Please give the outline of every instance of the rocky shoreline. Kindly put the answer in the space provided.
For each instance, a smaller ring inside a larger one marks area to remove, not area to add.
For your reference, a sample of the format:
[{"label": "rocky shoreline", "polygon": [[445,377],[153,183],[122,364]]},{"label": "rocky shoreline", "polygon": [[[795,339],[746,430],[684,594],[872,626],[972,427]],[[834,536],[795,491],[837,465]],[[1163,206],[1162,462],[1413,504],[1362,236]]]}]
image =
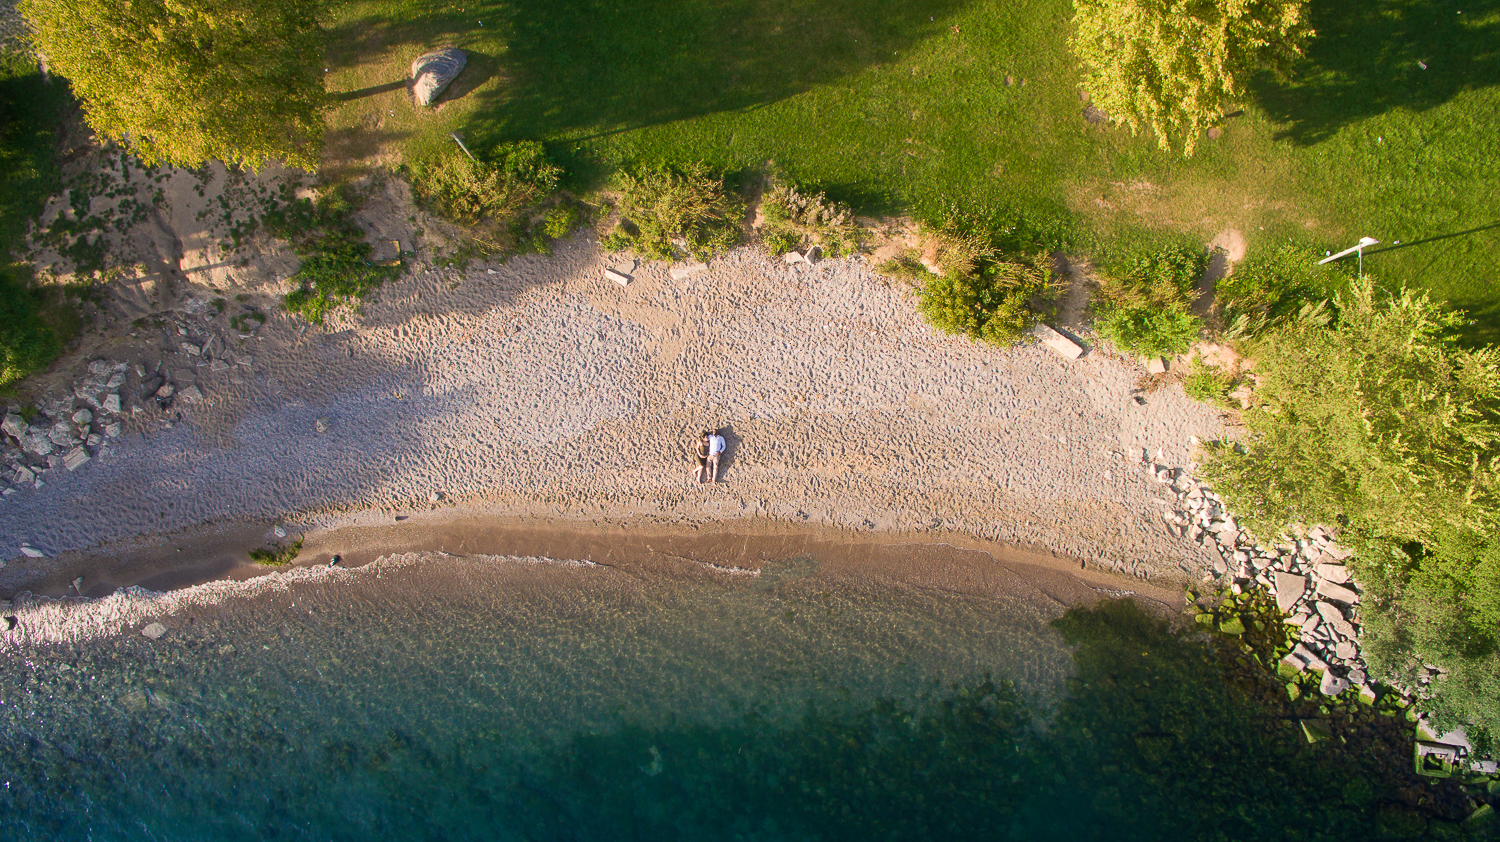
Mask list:
[{"label": "rocky shoreline", "polygon": [[[1424,687],[1408,688],[1379,682],[1371,676],[1360,647],[1360,604],[1362,591],[1346,564],[1356,553],[1338,543],[1336,533],[1322,525],[1312,527],[1304,537],[1283,536],[1274,544],[1261,543],[1238,523],[1221,498],[1206,484],[1193,477],[1190,468],[1169,467],[1139,449],[1135,455],[1141,468],[1175,497],[1162,519],[1183,536],[1218,555],[1201,580],[1237,596],[1259,588],[1272,596],[1286,623],[1297,627],[1300,641],[1280,662],[1290,673],[1320,672],[1319,691],[1330,699],[1354,691],[1364,703],[1374,703],[1381,694],[1397,694],[1401,708],[1407,708],[1426,695]],[[1462,728],[1436,734],[1423,717],[1418,717],[1418,757],[1430,756],[1457,767],[1492,776],[1500,771],[1496,759],[1478,756]]]}]

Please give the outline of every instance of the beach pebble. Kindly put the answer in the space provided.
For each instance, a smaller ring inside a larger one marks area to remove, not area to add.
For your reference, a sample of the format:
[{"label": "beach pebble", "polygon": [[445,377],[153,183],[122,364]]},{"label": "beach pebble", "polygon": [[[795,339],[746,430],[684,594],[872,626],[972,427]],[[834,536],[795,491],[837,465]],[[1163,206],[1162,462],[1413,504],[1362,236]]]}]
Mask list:
[{"label": "beach pebble", "polygon": [[152,640],[157,640],[164,636],[168,630],[164,625],[158,622],[153,622],[144,627],[141,632],[146,637]]}]

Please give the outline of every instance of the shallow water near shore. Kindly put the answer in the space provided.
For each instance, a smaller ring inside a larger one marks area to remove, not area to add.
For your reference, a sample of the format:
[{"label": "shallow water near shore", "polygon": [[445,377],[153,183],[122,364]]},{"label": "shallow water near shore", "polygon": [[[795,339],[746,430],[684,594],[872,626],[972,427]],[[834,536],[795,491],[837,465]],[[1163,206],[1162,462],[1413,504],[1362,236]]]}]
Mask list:
[{"label": "shallow water near shore", "polygon": [[[152,642],[133,630],[95,642],[10,652],[0,680],[0,825],[30,838],[153,839],[354,839],[396,833],[413,838],[534,838],[543,832],[571,838],[578,830],[556,825],[560,803],[588,803],[588,792],[558,791],[557,760],[589,740],[656,734],[608,772],[655,784],[689,773],[694,733],[722,735],[751,721],[773,729],[802,721],[810,707],[828,713],[863,710],[883,699],[911,705],[994,675],[1016,682],[1019,694],[1044,707],[1058,695],[1070,664],[1068,649],[1047,622],[1062,612],[1059,602],[1037,593],[986,593],[903,585],[886,579],[820,572],[819,560],[804,555],[769,565],[758,575],[683,571],[624,571],[579,563],[429,556],[399,564],[380,562],[341,586],[293,582],[281,591],[176,613],[167,637]],[[637,821],[602,811],[596,829]]]}]

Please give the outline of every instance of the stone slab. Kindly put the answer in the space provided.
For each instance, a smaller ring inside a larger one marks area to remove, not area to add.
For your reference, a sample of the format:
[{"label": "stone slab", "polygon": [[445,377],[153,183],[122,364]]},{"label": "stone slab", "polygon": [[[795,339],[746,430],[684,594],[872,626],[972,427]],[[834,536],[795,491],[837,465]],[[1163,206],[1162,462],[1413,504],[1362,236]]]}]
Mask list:
[{"label": "stone slab", "polygon": [[1353,590],[1343,585],[1324,580],[1318,584],[1317,594],[1323,597],[1350,605],[1357,604],[1360,596]]},{"label": "stone slab", "polygon": [[1306,576],[1299,575],[1281,571],[1277,571],[1274,576],[1274,583],[1275,593],[1278,609],[1284,613],[1291,611],[1306,589]]},{"label": "stone slab", "polygon": [[83,447],[78,447],[73,449],[63,457],[63,464],[66,469],[70,471],[75,470],[90,460],[88,452]]},{"label": "stone slab", "polygon": [[1316,564],[1316,571],[1318,576],[1331,582],[1338,584],[1344,584],[1350,581],[1349,573],[1347,569],[1343,564],[1324,563]]},{"label": "stone slab", "polygon": [[1084,354],[1083,348],[1071,339],[1046,324],[1038,324],[1033,330],[1033,334],[1044,345],[1065,358],[1077,360]]}]

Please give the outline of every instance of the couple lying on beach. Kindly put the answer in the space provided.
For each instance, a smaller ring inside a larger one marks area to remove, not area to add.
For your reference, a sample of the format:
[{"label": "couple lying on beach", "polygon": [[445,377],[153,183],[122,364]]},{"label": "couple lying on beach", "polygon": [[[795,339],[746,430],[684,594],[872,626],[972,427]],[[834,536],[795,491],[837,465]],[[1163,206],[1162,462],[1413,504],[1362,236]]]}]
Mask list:
[{"label": "couple lying on beach", "polygon": [[694,473],[695,478],[700,484],[706,482],[716,482],[720,455],[726,450],[726,442],[723,436],[716,430],[712,431],[706,430],[701,434],[696,450],[698,465]]}]

